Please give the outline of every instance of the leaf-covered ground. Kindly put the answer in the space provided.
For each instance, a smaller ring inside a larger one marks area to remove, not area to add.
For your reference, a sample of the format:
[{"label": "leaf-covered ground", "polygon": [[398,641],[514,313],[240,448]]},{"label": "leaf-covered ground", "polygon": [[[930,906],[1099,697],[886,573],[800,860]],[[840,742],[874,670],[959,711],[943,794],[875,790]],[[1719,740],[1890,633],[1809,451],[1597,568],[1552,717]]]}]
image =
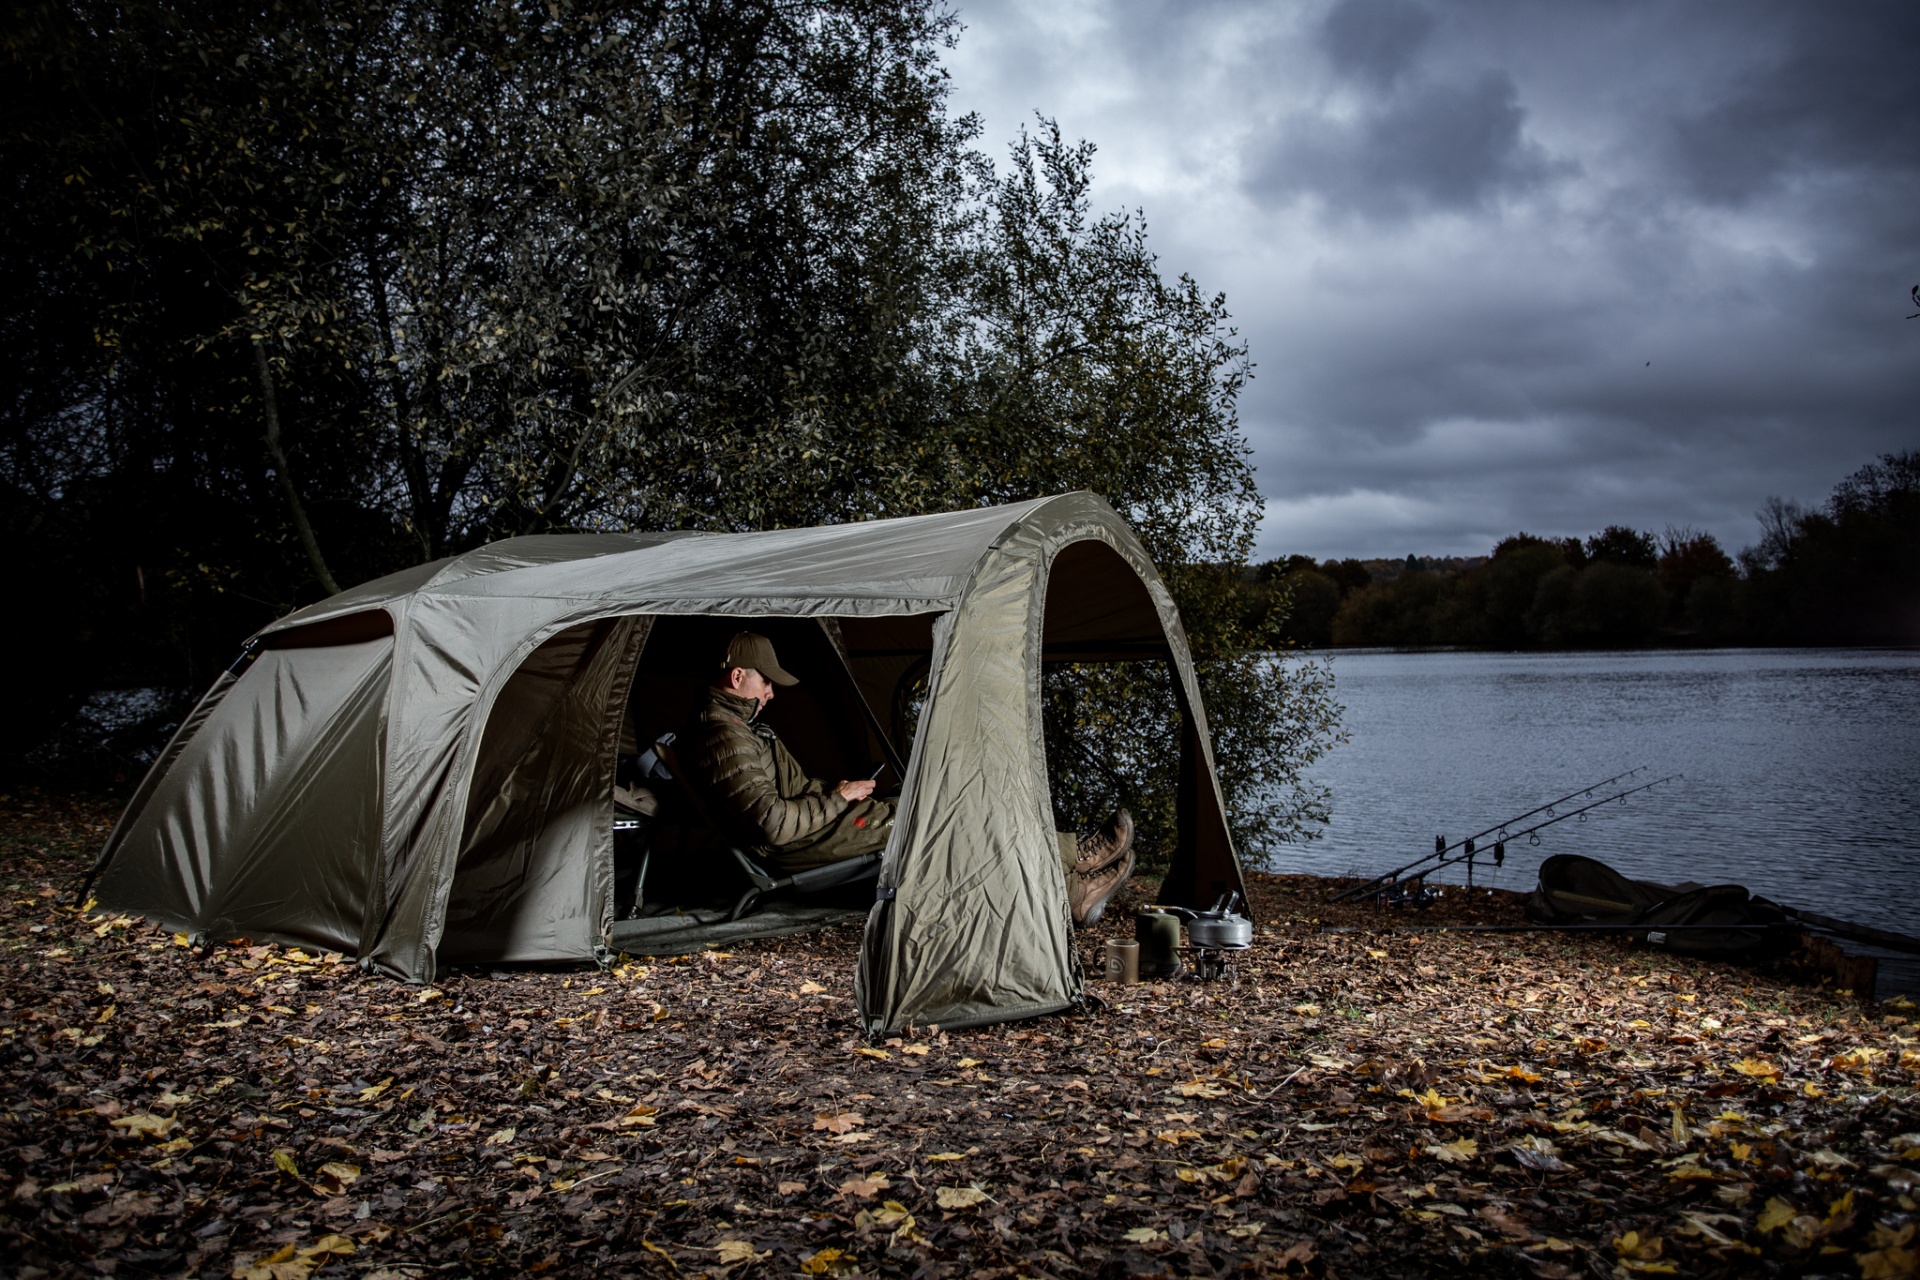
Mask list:
[{"label": "leaf-covered ground", "polygon": [[[850,1001],[856,928],[599,970],[462,971],[426,990],[360,974],[351,963],[277,947],[225,947],[203,957],[140,921],[79,916],[67,895],[112,820],[106,808],[17,796],[0,803],[0,1080],[0,1240],[11,1274],[425,1277],[447,1275],[1352,1276],[1908,1275],[1915,1269],[1913,1170],[1920,1167],[1919,1057],[1906,1015],[1755,973],[1590,937],[1387,933],[1394,924],[1517,917],[1512,899],[1455,896],[1424,917],[1324,908],[1322,881],[1259,877],[1260,947],[1242,960],[1238,983],[1091,984],[1108,1003],[1088,1014],[869,1044],[857,1036]],[[1126,902],[1081,943],[1091,969],[1103,938],[1127,931]]]}]

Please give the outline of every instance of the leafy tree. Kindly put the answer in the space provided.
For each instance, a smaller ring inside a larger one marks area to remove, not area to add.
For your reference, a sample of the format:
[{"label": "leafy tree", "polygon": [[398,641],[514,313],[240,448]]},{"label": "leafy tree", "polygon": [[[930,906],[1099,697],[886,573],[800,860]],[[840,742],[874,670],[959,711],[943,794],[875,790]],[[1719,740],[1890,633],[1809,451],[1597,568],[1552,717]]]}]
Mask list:
[{"label": "leafy tree", "polygon": [[[607,6],[410,0],[273,0],[240,9],[198,0],[29,3],[0,37],[15,71],[1,144],[18,238],[0,250],[8,331],[28,334],[32,371],[7,383],[4,514],[60,580],[98,581],[100,631],[129,611],[127,582],[145,582],[151,639],[114,678],[192,688],[246,630],[335,586],[512,533],[604,527],[744,529],[910,513],[1092,487],[1132,520],[1179,598],[1204,678],[1239,834],[1254,846],[1300,834],[1325,805],[1301,771],[1337,732],[1325,668],[1267,658],[1273,628],[1239,618],[1235,593],[1260,508],[1234,406],[1250,367],[1220,296],[1160,274],[1139,215],[1095,216],[1087,202],[1092,152],[1046,123],[1015,146],[1004,176],[969,148],[976,122],[949,116],[939,56],[954,20],[920,0],[619,0]],[[1173,706],[1163,673],[1094,668],[1049,678],[1069,717],[1145,716],[1164,730]],[[1172,780],[1164,758],[1141,756],[1100,781],[1168,829]],[[65,699],[105,677],[83,659],[59,681]],[[1084,791],[1071,763],[1058,770],[1065,803]]]},{"label": "leafy tree", "polygon": [[1520,533],[1498,543],[1480,576],[1484,584],[1484,617],[1488,642],[1496,648],[1517,649],[1529,647],[1535,639],[1527,622],[1542,581],[1550,574],[1579,562],[1570,559],[1569,550],[1580,551],[1578,540],[1555,541]]},{"label": "leafy tree", "polygon": [[1633,568],[1653,569],[1657,565],[1659,557],[1658,546],[1653,536],[1622,525],[1609,525],[1601,532],[1589,537],[1585,544],[1586,559],[1592,563],[1606,562]]},{"label": "leafy tree", "polygon": [[1713,535],[1686,528],[1669,527],[1662,538],[1658,566],[1659,581],[1668,599],[1668,623],[1719,639],[1731,623],[1732,585],[1738,577],[1734,563]]},{"label": "leafy tree", "polygon": [[1772,497],[1760,512],[1762,535],[1759,544],[1742,552],[1744,624],[1755,637],[1782,643],[1912,643],[1920,638],[1920,510],[1920,451],[1887,454],[1841,481],[1823,508],[1812,510]]},{"label": "leafy tree", "polygon": [[[1204,293],[1191,279],[1163,280],[1140,214],[1094,215],[1088,200],[1093,149],[1065,142],[1051,121],[1015,142],[1005,177],[983,176],[983,215],[969,242],[968,322],[953,327],[946,453],[927,480],[930,505],[957,505],[1086,487],[1104,494],[1136,529],[1175,593],[1196,659],[1236,838],[1251,851],[1310,836],[1326,815],[1326,794],[1305,778],[1306,768],[1338,738],[1330,672],[1322,664],[1276,658],[1284,612],[1251,623],[1242,616],[1239,586],[1260,510],[1235,407],[1249,367],[1221,295]],[[1065,664],[1048,672],[1046,727],[1057,821],[1080,826],[1120,799],[1133,807],[1149,857],[1172,843],[1175,796],[1168,752],[1177,712],[1170,681],[1162,668]]]}]

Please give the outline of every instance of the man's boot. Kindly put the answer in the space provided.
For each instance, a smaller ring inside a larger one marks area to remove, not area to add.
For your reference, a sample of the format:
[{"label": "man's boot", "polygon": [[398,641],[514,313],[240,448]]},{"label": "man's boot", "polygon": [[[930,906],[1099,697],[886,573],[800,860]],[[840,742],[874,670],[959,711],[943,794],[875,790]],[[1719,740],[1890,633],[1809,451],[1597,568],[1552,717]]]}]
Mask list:
[{"label": "man's boot", "polygon": [[1117,863],[1131,851],[1134,835],[1134,823],[1128,810],[1123,807],[1116,810],[1106,824],[1096,830],[1082,834],[1077,838],[1074,871],[1083,878]]},{"label": "man's boot", "polygon": [[1127,883],[1135,864],[1133,852],[1129,847],[1119,860],[1089,874],[1079,876],[1073,888],[1070,903],[1073,921],[1077,926],[1086,927],[1097,923],[1110,899]]}]

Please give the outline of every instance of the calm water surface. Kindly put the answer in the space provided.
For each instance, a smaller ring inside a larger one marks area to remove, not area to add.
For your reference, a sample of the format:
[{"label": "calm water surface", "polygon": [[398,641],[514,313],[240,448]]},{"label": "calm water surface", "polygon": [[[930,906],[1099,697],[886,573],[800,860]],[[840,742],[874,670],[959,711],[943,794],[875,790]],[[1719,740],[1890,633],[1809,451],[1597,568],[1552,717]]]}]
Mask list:
[{"label": "calm water surface", "polygon": [[1277,852],[1269,869],[1327,874],[1380,873],[1431,850],[1436,833],[1456,840],[1574,789],[1640,764],[1652,767],[1644,779],[1679,771],[1684,778],[1545,830],[1538,847],[1510,843],[1504,870],[1480,862],[1475,883],[1529,890],[1544,856],[1569,852],[1602,859],[1633,878],[1739,884],[1793,906],[1920,935],[1920,650],[1725,650],[1552,654],[1342,652],[1332,659],[1351,741],[1319,762],[1311,776],[1332,788],[1333,822],[1323,839]]}]

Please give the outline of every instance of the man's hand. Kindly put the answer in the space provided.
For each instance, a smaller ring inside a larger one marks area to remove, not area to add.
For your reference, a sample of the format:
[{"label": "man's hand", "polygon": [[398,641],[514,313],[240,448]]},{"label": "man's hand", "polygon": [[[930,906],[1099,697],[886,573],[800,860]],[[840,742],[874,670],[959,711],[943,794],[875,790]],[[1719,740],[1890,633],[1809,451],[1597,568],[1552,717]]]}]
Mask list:
[{"label": "man's hand", "polygon": [[874,793],[876,783],[873,779],[861,780],[841,781],[835,789],[841,797],[851,803],[866,799]]}]

